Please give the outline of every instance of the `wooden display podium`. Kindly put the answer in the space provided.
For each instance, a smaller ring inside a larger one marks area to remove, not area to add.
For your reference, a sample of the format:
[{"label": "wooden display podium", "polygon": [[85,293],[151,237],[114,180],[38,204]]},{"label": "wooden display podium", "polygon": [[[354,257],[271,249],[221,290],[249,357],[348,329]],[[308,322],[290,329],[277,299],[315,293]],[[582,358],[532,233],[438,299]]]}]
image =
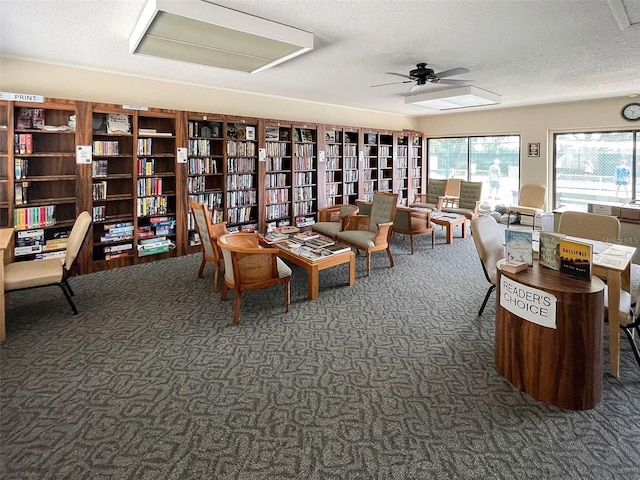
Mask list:
[{"label": "wooden display podium", "polygon": [[[497,290],[495,353],[496,366],[501,374],[514,385],[537,400],[566,409],[581,410],[593,408],[599,403],[602,393],[603,358],[604,284],[598,277],[593,277],[591,281],[577,280],[553,270],[541,267],[534,261],[534,266],[516,274],[499,271]],[[520,317],[512,312],[516,303],[537,313],[536,300],[541,306],[544,302],[540,298],[555,298],[555,329]]]}]

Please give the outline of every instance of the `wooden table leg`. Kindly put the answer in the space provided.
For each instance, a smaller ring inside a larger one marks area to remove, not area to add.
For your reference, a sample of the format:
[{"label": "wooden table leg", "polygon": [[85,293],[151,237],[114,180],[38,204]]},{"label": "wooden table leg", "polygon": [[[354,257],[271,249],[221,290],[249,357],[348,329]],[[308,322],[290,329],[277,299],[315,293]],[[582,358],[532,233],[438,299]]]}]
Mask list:
[{"label": "wooden table leg", "polygon": [[312,265],[308,270],[308,299],[313,300],[317,299],[319,295],[319,271],[317,265]]},{"label": "wooden table leg", "polygon": [[611,373],[614,377],[618,377],[619,373],[619,351],[620,347],[619,326],[619,309],[621,282],[621,272],[609,269],[607,273],[608,295],[608,312],[609,334],[609,347],[610,367]]},{"label": "wooden table leg", "polygon": [[462,230],[462,236],[463,238],[467,238],[467,221],[465,217],[464,223],[463,221],[461,228]]},{"label": "wooden table leg", "polygon": [[352,252],[350,252],[349,269],[349,284],[350,286],[354,285],[355,281],[355,273],[356,269],[355,254]]},{"label": "wooden table leg", "polygon": [[5,306],[4,283],[4,261],[3,263],[4,252],[0,249],[0,341],[4,341],[6,337],[5,318]]},{"label": "wooden table leg", "polygon": [[447,223],[446,226],[446,242],[447,244],[451,244],[453,243],[454,233],[454,228],[455,228],[451,223]]}]

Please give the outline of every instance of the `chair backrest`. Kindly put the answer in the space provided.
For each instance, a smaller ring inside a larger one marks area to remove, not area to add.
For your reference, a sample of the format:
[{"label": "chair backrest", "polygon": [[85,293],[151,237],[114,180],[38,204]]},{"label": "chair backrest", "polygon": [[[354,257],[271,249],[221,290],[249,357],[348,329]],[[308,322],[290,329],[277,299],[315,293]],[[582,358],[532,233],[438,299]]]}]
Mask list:
[{"label": "chair backrest", "polygon": [[355,205],[348,204],[344,204],[340,206],[339,215],[340,218],[343,218],[349,215],[356,214],[359,212],[359,208]]},{"label": "chair backrest", "polygon": [[460,179],[449,179],[446,181],[445,192],[445,196],[455,197],[459,197],[460,193],[460,189],[462,180]]},{"label": "chair backrest", "polygon": [[535,208],[543,208],[545,202],[546,192],[546,187],[542,185],[525,184],[521,187],[518,200],[518,205]]},{"label": "chair backrest", "polygon": [[64,268],[68,271],[70,271],[77,257],[86,237],[90,225],[92,221],[92,217],[87,211],[83,211],[76,219],[68,238],[67,243]]},{"label": "chair backrest", "polygon": [[242,285],[265,283],[265,287],[270,280],[279,278],[277,263],[277,250],[272,248],[260,248],[259,243],[259,235],[255,233],[239,233],[222,235],[218,238],[217,242],[222,251],[225,265],[225,277],[234,284],[238,283]]},{"label": "chair backrest", "polygon": [[437,179],[429,179],[427,189],[427,203],[432,204],[438,204],[439,198],[445,195],[447,180]]},{"label": "chair backrest", "polygon": [[476,182],[462,181],[460,187],[460,192],[459,199],[458,208],[465,209],[475,209],[477,204],[476,202],[480,201],[482,192],[482,182]]},{"label": "chair backrest", "polygon": [[195,222],[195,226],[199,236],[201,244],[206,256],[215,259],[217,262],[220,258],[221,253],[216,242],[218,237],[227,233],[226,222],[222,222],[214,224],[211,221],[209,212],[206,205],[197,203],[190,200],[189,203]]},{"label": "chair backrest", "polygon": [[378,224],[383,223],[393,222],[395,216],[397,205],[397,194],[375,191],[373,195],[373,199],[371,207],[369,230],[375,233],[378,229]]},{"label": "chair backrest", "polygon": [[481,216],[471,220],[471,229],[477,251],[488,279],[492,271],[496,270],[496,263],[500,260],[504,258],[504,236],[494,217],[488,215]]},{"label": "chair backrest", "polygon": [[357,214],[362,215],[369,216],[371,212],[372,203],[368,201],[357,199],[356,201],[356,205],[359,209],[359,213]]},{"label": "chair backrest", "polygon": [[616,217],[591,213],[567,211],[562,213],[559,221],[558,232],[571,236],[610,243],[615,243],[619,242],[620,232],[620,222]]}]

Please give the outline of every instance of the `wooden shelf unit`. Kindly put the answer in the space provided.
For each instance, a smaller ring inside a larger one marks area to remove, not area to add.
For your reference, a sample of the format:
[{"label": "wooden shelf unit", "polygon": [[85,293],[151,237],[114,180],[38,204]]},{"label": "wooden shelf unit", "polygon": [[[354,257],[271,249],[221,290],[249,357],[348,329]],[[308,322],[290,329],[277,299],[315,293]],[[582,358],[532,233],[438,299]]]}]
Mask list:
[{"label": "wooden shelf unit", "polygon": [[265,231],[271,231],[275,228],[292,224],[293,174],[293,159],[292,124],[275,120],[265,120],[264,125],[265,170],[264,177],[264,213]]},{"label": "wooden shelf unit", "polygon": [[[226,129],[225,118],[219,115],[190,112],[187,117],[187,151],[188,157],[186,177],[186,185],[187,199],[207,205],[213,223],[218,223],[225,220],[224,209],[225,185],[224,155],[225,147],[224,133]],[[188,210],[187,215],[187,242],[185,246],[187,253],[193,253],[200,250],[200,243],[192,214]]]},{"label": "wooden shelf unit", "polygon": [[395,157],[394,161],[395,167],[394,171],[395,181],[395,186],[393,191],[398,194],[398,204],[406,206],[411,200],[408,200],[410,194],[409,183],[409,133],[405,131],[394,134]]},{"label": "wooden shelf unit", "polygon": [[[2,226],[13,227],[16,211],[22,208],[52,207],[55,211],[55,224],[42,226],[44,241],[65,236],[80,211],[86,210],[94,215],[87,242],[78,259],[79,274],[136,264],[199,251],[188,206],[189,199],[207,203],[215,222],[227,221],[229,228],[265,231],[274,225],[295,224],[315,217],[319,208],[332,204],[354,203],[390,179],[393,191],[409,191],[409,197],[423,189],[424,153],[420,132],[388,132],[348,126],[311,124],[275,119],[262,119],[101,103],[45,98],[42,103],[0,101],[0,222]],[[75,122],[75,130],[62,131],[17,127],[20,108],[44,109],[46,125],[60,127]],[[143,256],[138,255],[138,245],[153,237],[166,237],[176,246],[167,252]],[[76,163],[76,146],[91,146],[92,162]],[[32,152],[20,151],[20,135],[30,135]],[[26,160],[26,176],[16,177],[15,159]],[[172,226],[159,231],[151,219],[165,216]],[[406,140],[408,148],[408,168],[403,168],[401,148]],[[11,260],[33,259],[37,253],[16,256],[12,249]],[[21,198],[16,199],[16,185],[22,186]],[[109,129],[110,120],[120,125],[120,129]],[[265,149],[264,161],[259,160],[259,147]],[[25,225],[15,233],[35,230]],[[185,156],[176,154],[179,148],[185,148]]]}]

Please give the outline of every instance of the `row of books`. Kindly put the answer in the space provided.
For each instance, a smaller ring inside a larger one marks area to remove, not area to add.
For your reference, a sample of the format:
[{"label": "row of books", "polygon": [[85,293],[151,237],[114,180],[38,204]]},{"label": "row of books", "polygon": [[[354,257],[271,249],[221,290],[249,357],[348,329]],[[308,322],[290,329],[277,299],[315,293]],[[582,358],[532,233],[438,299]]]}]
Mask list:
[{"label": "row of books", "polygon": [[20,205],[27,204],[29,200],[28,197],[30,182],[24,181],[15,184],[14,188],[15,196],[15,204]]},{"label": "row of books", "polygon": [[141,178],[137,180],[136,187],[137,194],[139,197],[159,195],[163,195],[163,179],[156,177],[154,178]]},{"label": "row of books", "polygon": [[33,154],[33,138],[32,134],[14,134],[14,154]]},{"label": "row of books", "polygon": [[104,156],[119,155],[119,141],[93,141],[93,155]]},{"label": "row of books", "polygon": [[14,209],[14,227],[17,229],[28,229],[51,226],[55,224],[55,205],[49,205],[47,206],[20,208]]},{"label": "row of books", "polygon": [[14,167],[15,179],[18,180],[23,178],[27,178],[28,174],[28,159],[25,159],[16,157],[14,160]]},{"label": "row of books", "polygon": [[155,238],[143,239],[139,240],[137,247],[138,255],[140,257],[165,253],[174,248],[175,248],[175,244],[169,239],[165,237],[153,237]]},{"label": "row of books", "polygon": [[107,197],[107,181],[100,181],[102,182],[92,184],[92,194],[93,200],[105,200]]}]

